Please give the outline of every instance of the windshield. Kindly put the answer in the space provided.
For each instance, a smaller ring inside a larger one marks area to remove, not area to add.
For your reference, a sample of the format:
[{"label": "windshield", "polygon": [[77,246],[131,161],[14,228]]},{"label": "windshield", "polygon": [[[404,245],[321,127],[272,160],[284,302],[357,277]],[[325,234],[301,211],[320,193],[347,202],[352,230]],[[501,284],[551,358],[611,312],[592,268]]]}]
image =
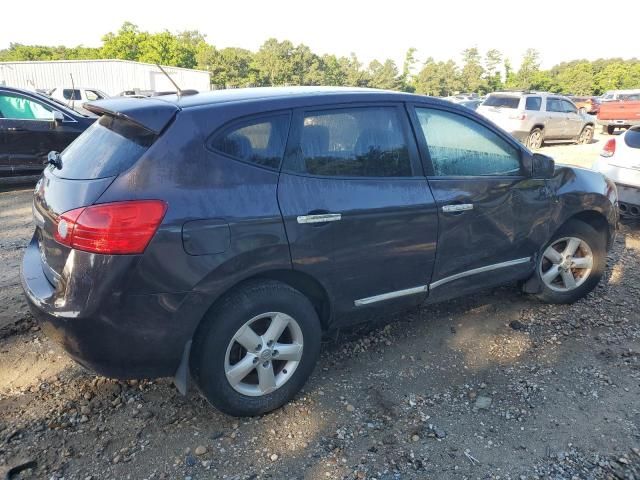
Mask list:
[{"label": "windshield", "polygon": [[127,120],[117,118],[110,115],[103,115],[61,153],[62,168],[49,167],[57,177],[69,179],[95,179],[114,176],[131,167],[146,151],[156,139],[156,135],[141,127]]},{"label": "windshield", "polygon": [[499,95],[491,95],[483,102],[482,106],[487,106],[499,108],[508,108],[515,109],[519,107],[520,97],[507,96]]}]

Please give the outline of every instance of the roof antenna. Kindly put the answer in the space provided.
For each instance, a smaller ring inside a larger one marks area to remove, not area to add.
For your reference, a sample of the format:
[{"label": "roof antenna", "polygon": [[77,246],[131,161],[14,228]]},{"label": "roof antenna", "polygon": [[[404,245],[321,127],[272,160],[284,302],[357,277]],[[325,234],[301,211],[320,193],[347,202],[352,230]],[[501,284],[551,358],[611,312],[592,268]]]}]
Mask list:
[{"label": "roof antenna", "polygon": [[71,109],[74,110],[75,110],[75,97],[76,93],[73,76],[70,72],[71,83],[72,87],[71,102]]},{"label": "roof antenna", "polygon": [[174,86],[176,89],[178,97],[182,96],[182,91],[175,81],[170,76],[163,68],[160,64],[156,63],[156,65],[161,71],[169,80]]}]

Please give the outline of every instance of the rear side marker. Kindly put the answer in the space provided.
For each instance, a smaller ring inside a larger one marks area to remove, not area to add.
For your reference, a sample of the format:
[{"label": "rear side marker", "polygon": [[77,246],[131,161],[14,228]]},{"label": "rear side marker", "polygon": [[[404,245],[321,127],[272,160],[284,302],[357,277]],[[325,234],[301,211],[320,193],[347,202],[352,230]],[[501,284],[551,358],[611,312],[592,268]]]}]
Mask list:
[{"label": "rear side marker", "polygon": [[79,208],[64,213],[57,218],[54,235],[56,241],[74,249],[103,254],[139,254],[143,252],[152,238],[165,215],[167,207],[165,202],[158,200],[138,200],[102,204]]}]

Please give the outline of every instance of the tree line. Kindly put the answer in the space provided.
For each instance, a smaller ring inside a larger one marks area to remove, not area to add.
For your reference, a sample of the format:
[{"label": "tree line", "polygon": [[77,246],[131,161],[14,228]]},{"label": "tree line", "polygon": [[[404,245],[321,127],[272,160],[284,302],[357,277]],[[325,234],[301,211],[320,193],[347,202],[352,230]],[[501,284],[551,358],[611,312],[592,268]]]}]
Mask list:
[{"label": "tree line", "polygon": [[430,57],[423,62],[418,61],[416,48],[409,48],[400,68],[392,59],[374,60],[365,66],[353,52],[349,57],[327,54],[319,55],[303,44],[295,45],[287,40],[267,39],[256,52],[236,47],[218,48],[208,43],[203,34],[196,30],[173,33],[166,30],[158,33],[143,32],[134,24],[126,21],[117,32],[108,33],[102,37],[102,46],[95,48],[80,46],[75,47],[27,45],[13,43],[6,49],[0,51],[0,61],[84,59],[122,59],[188,68],[195,68],[210,71],[213,88],[231,88],[249,86],[294,85],[321,85],[369,87],[405,91],[437,96],[446,96],[461,92],[485,93],[503,89],[528,89],[580,95],[597,95],[612,89],[640,88],[640,60],[615,58],[563,62],[547,70],[541,69],[539,52],[529,48],[524,54],[519,68],[514,71],[509,60],[498,49],[491,49],[483,53],[474,47],[466,49],[461,53],[460,63],[453,60],[437,61]]}]

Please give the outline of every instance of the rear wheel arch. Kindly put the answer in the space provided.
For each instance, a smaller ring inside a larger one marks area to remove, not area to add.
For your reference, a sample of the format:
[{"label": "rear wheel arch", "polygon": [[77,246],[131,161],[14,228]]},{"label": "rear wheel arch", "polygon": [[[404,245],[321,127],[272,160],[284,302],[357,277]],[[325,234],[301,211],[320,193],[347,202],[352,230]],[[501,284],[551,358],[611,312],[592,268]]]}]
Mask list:
[{"label": "rear wheel arch", "polygon": [[277,269],[257,273],[241,280],[231,286],[214,298],[200,319],[192,335],[192,339],[196,337],[203,326],[208,315],[217,305],[234,292],[242,288],[248,284],[263,281],[275,280],[285,284],[298,291],[307,297],[312,304],[317,313],[320,320],[322,329],[325,330],[329,328],[331,317],[331,312],[329,298],[325,288],[314,277],[296,270],[281,269]]}]

